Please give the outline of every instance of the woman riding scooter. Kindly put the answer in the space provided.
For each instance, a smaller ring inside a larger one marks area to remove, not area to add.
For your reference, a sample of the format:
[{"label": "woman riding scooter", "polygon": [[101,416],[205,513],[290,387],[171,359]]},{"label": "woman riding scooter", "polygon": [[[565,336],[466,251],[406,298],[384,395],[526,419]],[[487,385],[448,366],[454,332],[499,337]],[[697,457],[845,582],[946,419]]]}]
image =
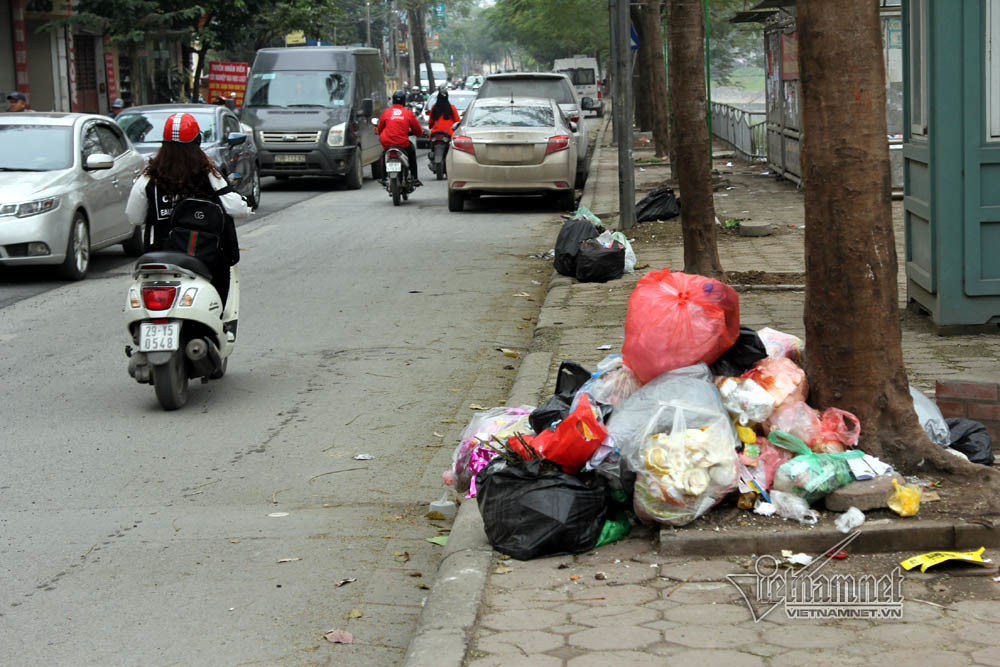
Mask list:
[{"label": "woman riding scooter", "polygon": [[226,221],[220,240],[218,259],[209,267],[213,276],[212,282],[224,304],[229,293],[230,267],[238,263],[240,257],[234,219],[248,217],[251,210],[242,196],[232,190],[213,164],[200,148],[201,131],[195,118],[189,113],[177,113],[170,116],[165,123],[161,147],[141,176],[133,184],[126,207],[127,217],[134,226],[146,225],[147,250],[164,250],[170,234],[171,215],[177,203],[190,198],[207,199],[221,204],[226,214]]},{"label": "woman riding scooter", "polygon": [[[460,121],[460,116],[456,107],[449,102],[448,91],[443,87],[438,91],[436,101],[429,114],[431,149],[429,156],[431,169],[437,173],[439,179],[443,177],[444,171],[444,161],[450,146],[450,139],[453,134],[453,126]],[[447,134],[448,139],[445,141],[435,140],[437,133]],[[437,166],[439,162],[441,166],[439,170]]]}]

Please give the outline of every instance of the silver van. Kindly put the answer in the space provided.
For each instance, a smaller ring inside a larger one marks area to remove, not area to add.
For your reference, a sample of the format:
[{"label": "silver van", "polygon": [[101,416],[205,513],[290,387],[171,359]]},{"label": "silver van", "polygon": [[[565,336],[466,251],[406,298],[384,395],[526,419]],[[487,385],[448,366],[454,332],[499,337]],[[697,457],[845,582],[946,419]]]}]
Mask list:
[{"label": "silver van", "polygon": [[381,178],[381,145],[370,120],[379,116],[388,103],[380,55],[378,49],[347,47],[306,47],[260,49],[257,53],[247,83],[240,120],[253,130],[259,151],[260,175],[282,177],[311,175],[343,178],[348,188],[355,189],[362,187],[364,165],[372,165],[372,178]]}]

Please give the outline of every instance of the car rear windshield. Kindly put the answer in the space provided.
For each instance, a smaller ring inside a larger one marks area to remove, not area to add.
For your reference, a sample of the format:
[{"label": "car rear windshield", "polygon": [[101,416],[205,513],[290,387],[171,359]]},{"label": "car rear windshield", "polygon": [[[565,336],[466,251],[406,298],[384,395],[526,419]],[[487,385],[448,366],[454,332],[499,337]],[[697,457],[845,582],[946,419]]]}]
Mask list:
[{"label": "car rear windshield", "polygon": [[[115,120],[133,143],[149,143],[158,144],[162,143],[164,126],[170,116],[181,111],[162,110],[160,111],[128,111],[120,114]],[[217,140],[215,125],[215,114],[210,112],[193,112],[185,110],[184,113],[188,113],[194,117],[198,124],[201,134],[201,143],[212,143]]]},{"label": "car rear windshield", "polygon": [[594,85],[596,80],[595,75],[595,70],[591,68],[572,68],[560,70],[560,73],[566,74],[574,85]]},{"label": "car rear windshield", "polygon": [[466,124],[467,127],[483,128],[500,127],[553,127],[555,123],[552,107],[534,106],[521,106],[506,104],[508,105],[481,105],[473,106]]},{"label": "car rear windshield", "polygon": [[73,161],[72,154],[73,147],[72,128],[65,126],[27,125],[0,125],[0,171],[46,171],[66,169],[72,166]]},{"label": "car rear windshield", "polygon": [[552,77],[554,78],[526,78],[522,79],[512,78],[486,79],[479,90],[479,98],[492,97],[526,97],[549,98],[554,99],[557,104],[576,104],[576,100],[565,79]]},{"label": "car rear windshield", "polygon": [[347,105],[352,98],[353,73],[346,71],[275,71],[271,72],[254,72],[248,84],[247,106],[316,107],[331,107]]}]

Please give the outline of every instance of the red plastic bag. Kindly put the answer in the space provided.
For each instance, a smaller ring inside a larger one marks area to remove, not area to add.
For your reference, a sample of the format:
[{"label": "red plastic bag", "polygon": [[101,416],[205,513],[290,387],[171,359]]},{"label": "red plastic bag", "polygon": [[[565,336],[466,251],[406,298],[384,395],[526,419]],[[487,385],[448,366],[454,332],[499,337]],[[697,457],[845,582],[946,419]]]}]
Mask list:
[{"label": "red plastic bag", "polygon": [[860,421],[854,414],[840,409],[831,407],[824,410],[821,416],[819,433],[817,440],[826,445],[821,447],[815,442],[808,442],[811,449],[831,453],[856,446],[860,437],[861,429]]},{"label": "red plastic bag", "polygon": [[717,280],[664,269],[647,273],[638,282],[629,299],[625,325],[625,337],[622,353],[626,364],[644,384],[664,372],[701,362],[712,363],[736,342],[739,334],[739,297],[732,288]]},{"label": "red plastic bag", "polygon": [[[569,474],[576,474],[590,458],[607,436],[606,429],[586,394],[582,394],[575,410],[559,423],[554,431],[546,430],[535,436],[521,436],[543,458],[553,461],[562,467],[563,471]],[[508,440],[508,446],[527,460],[532,458],[515,436]]]}]

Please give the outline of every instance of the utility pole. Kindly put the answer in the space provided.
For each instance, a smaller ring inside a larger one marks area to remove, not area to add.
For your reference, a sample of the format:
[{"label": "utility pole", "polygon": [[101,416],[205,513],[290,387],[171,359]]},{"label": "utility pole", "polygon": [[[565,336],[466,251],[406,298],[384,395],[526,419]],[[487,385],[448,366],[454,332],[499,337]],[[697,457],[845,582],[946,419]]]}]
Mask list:
[{"label": "utility pole", "polygon": [[397,85],[401,85],[403,80],[401,71],[399,47],[400,40],[398,15],[397,0],[392,0],[391,12],[392,16],[392,36],[393,42],[392,46],[394,57],[394,71],[398,81]]},{"label": "utility pole", "polygon": [[371,48],[371,23],[370,6],[370,2],[366,1],[365,5],[366,13],[366,46]]},{"label": "utility pole", "polygon": [[615,0],[609,0],[608,6],[609,10],[610,42],[610,61],[608,71],[610,74],[611,84],[609,92],[612,104],[612,140],[613,144],[617,145],[618,136],[617,132],[618,124],[618,110],[620,102],[618,95],[617,42],[616,13]]},{"label": "utility pole", "polygon": [[635,225],[635,200],[633,149],[633,98],[630,49],[631,40],[629,0],[613,0],[615,7],[614,25],[615,41],[615,112],[616,136],[618,148],[619,186],[619,229],[629,229]]}]

